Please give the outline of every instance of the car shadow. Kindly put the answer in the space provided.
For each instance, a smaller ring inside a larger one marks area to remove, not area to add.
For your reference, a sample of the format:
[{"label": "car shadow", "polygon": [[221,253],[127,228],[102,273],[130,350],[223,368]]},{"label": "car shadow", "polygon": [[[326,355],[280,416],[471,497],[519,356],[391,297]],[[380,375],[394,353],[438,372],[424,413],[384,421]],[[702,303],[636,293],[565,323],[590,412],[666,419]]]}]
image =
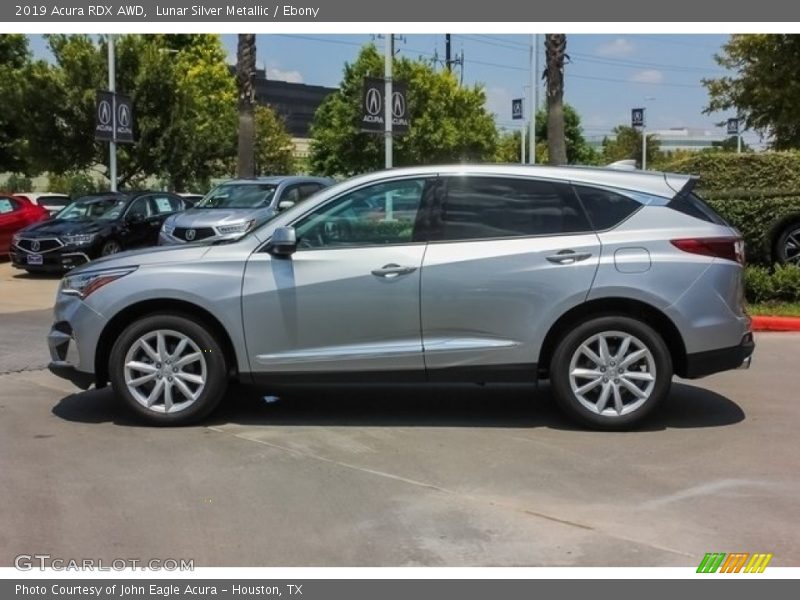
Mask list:
[{"label": "car shadow", "polygon": [[[265,392],[241,385],[231,386],[220,408],[199,426],[231,424],[254,426],[451,427],[534,428],[543,427],[564,430],[580,430],[584,429],[563,415],[553,399],[548,384],[541,384],[537,387],[521,385],[336,386],[295,386],[272,390],[273,396],[266,396]],[[641,431],[729,426],[745,420],[745,413],[734,401],[715,392],[682,382],[675,382],[668,400],[636,430]],[[88,423],[111,423],[127,426],[142,426],[140,421],[107,389],[72,394],[61,399],[51,412],[66,421]]]},{"label": "car shadow", "polygon": [[29,272],[22,270],[20,270],[11,276],[12,279],[33,280],[41,280],[46,279],[57,280],[62,278],[63,274],[48,272]]}]

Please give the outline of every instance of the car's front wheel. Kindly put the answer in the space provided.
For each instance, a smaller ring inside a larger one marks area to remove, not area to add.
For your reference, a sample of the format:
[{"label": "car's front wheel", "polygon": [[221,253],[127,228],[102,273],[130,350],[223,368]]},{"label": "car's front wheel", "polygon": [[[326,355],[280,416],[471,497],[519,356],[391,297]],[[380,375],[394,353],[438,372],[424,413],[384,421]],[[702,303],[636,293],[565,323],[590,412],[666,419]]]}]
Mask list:
[{"label": "car's front wheel", "polygon": [[121,397],[130,408],[151,425],[183,425],[203,419],[218,405],[225,393],[228,383],[226,362],[220,344],[206,326],[187,317],[169,314],[157,314],[144,317],[128,326],[119,337],[111,352],[109,370],[112,385],[117,395]]},{"label": "car's front wheel", "polygon": [[618,316],[603,316],[584,321],[565,336],[554,353],[550,365],[550,377],[557,401],[567,413],[586,425],[602,429],[625,429],[640,421],[656,407],[669,392],[673,371],[671,356],[663,338],[647,324],[633,318]]}]

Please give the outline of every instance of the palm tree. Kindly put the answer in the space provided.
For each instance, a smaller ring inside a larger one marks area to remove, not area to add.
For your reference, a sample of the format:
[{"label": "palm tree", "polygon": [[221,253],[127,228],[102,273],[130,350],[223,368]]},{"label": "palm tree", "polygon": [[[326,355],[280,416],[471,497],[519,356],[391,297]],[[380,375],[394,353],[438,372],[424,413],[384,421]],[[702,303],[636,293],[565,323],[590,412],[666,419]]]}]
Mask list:
[{"label": "palm tree", "polygon": [[238,92],[238,149],[237,172],[239,177],[251,177],[255,175],[255,119],[254,115],[255,95],[254,83],[256,68],[256,43],[255,34],[238,34],[236,77]]},{"label": "palm tree", "polygon": [[566,53],[566,34],[545,34],[546,67],[544,73],[547,84],[547,134],[549,163],[554,165],[567,164],[563,99],[564,87],[564,64],[570,59]]}]

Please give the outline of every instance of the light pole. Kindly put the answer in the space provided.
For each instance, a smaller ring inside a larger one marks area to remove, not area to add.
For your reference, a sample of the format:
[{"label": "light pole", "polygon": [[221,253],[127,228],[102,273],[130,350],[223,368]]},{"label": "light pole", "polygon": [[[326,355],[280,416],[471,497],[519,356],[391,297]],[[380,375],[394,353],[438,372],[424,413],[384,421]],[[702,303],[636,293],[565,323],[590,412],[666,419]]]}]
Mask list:
[{"label": "light pole", "polygon": [[647,152],[646,139],[646,111],[648,102],[656,100],[656,97],[644,97],[645,107],[643,108],[642,129],[642,163],[641,170],[646,170],[646,156]]},{"label": "light pole", "polygon": [[[109,173],[110,187],[111,191],[117,191],[117,175],[116,136],[116,102],[112,100],[112,138],[109,144]],[[109,34],[107,43],[108,49],[108,87],[113,99],[116,100],[115,89],[115,38],[114,34]]]},{"label": "light pole", "polygon": [[538,88],[536,85],[536,80],[539,69],[539,34],[531,34],[531,42],[529,58],[530,66],[529,113],[529,160],[530,164],[536,164],[535,146],[536,146],[535,120],[539,102]]},{"label": "light pole", "polygon": [[392,86],[394,46],[394,33],[385,34],[385,72],[384,77],[385,81],[384,110],[385,129],[384,133],[385,137],[385,168],[388,169],[392,168],[393,162],[392,99],[393,85]]}]

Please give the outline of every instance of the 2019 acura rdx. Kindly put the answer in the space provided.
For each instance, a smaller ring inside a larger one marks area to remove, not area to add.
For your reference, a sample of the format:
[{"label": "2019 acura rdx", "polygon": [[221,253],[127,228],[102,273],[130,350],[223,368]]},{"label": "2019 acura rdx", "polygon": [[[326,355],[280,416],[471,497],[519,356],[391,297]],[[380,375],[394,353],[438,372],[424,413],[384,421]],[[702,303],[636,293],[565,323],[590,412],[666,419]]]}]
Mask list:
[{"label": "2019 acura rdx", "polygon": [[218,406],[231,379],[262,385],[290,381],[551,381],[555,397],[566,412],[591,427],[623,429],[637,423],[667,397],[673,375],[691,378],[748,365],[755,344],[743,303],[743,245],[738,233],[693,193],[691,176],[591,168],[460,165],[398,169],[357,177],[324,190],[234,242],[151,249],[100,259],[69,273],[59,288],[50,338],[51,370],[83,387],[112,385],[117,395],[149,423],[178,425],[200,420]]}]

